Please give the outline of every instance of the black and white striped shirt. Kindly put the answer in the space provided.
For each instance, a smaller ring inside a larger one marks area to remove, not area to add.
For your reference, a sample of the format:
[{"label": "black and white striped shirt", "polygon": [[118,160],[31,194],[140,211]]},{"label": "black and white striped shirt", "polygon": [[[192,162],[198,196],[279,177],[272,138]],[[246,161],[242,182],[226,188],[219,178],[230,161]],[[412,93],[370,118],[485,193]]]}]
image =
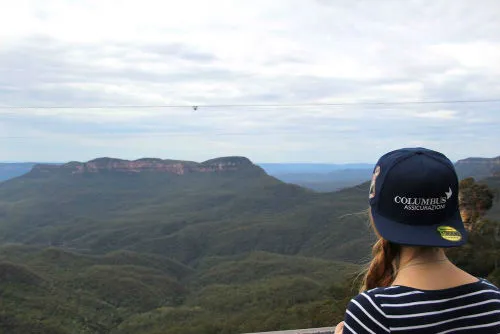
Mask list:
[{"label": "black and white striped shirt", "polygon": [[361,293],[350,301],[346,313],[343,333],[459,333],[465,333],[500,334],[500,290],[488,281],[480,278],[477,282],[442,290],[421,290],[403,286],[396,286],[374,289]]}]

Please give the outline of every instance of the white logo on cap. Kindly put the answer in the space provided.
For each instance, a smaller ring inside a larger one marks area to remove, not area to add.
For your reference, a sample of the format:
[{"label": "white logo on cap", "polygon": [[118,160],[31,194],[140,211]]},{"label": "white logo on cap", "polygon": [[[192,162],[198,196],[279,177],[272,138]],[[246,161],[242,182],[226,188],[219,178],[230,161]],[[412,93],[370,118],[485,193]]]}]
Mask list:
[{"label": "white logo on cap", "polygon": [[440,197],[428,198],[424,198],[397,196],[394,197],[394,201],[395,203],[404,205],[404,210],[417,211],[432,211],[445,209],[447,200],[449,200],[453,193],[451,187],[449,187],[449,191],[445,192],[445,196]]},{"label": "white logo on cap", "polygon": [[445,192],[447,199],[450,199],[453,193],[452,194],[452,190],[450,186],[449,188],[449,191],[447,192]]}]

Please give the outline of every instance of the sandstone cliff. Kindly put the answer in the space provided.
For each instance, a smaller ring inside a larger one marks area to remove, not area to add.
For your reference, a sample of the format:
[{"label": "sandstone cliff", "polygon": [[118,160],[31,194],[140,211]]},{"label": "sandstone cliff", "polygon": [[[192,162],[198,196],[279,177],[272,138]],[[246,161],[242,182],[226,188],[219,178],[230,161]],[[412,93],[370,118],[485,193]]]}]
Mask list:
[{"label": "sandstone cliff", "polygon": [[61,165],[50,165],[40,164],[33,167],[31,173],[36,174],[44,174],[58,172],[64,172],[70,174],[86,174],[110,172],[123,173],[144,173],[148,172],[157,173],[168,173],[180,175],[191,173],[205,173],[228,172],[252,168],[259,168],[248,159],[244,157],[223,157],[210,160],[200,163],[190,161],[170,160],[166,160],[151,158],[146,158],[132,161],[110,158],[100,158],[85,162],[71,162]]}]

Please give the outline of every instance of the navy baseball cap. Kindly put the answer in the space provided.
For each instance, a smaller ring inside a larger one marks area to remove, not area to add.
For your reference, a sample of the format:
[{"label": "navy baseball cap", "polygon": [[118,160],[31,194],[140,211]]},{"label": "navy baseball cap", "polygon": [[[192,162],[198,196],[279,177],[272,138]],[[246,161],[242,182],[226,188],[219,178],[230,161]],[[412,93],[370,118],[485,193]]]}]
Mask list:
[{"label": "navy baseball cap", "polygon": [[374,224],[377,231],[383,238],[397,244],[419,246],[450,247],[460,246],[466,242],[467,234],[461,219],[458,200],[459,184],[457,175],[452,162],[442,153],[423,148],[404,148],[387,153],[381,157],[374,168],[369,197],[369,201]]}]

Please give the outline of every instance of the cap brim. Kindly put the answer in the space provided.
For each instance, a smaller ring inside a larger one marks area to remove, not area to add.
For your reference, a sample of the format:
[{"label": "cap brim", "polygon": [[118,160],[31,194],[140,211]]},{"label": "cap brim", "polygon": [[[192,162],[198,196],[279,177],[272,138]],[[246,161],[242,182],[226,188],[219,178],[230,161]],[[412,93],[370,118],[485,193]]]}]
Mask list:
[{"label": "cap brim", "polygon": [[[434,225],[412,225],[396,222],[381,215],[372,208],[372,215],[374,223],[378,233],[385,239],[397,244],[415,246],[448,247],[455,247],[460,246],[466,243],[468,234],[463,225],[459,212],[456,213],[455,216],[448,220]],[[448,240],[442,237],[438,230],[439,226],[449,226],[461,233],[461,239],[456,241]]]}]

